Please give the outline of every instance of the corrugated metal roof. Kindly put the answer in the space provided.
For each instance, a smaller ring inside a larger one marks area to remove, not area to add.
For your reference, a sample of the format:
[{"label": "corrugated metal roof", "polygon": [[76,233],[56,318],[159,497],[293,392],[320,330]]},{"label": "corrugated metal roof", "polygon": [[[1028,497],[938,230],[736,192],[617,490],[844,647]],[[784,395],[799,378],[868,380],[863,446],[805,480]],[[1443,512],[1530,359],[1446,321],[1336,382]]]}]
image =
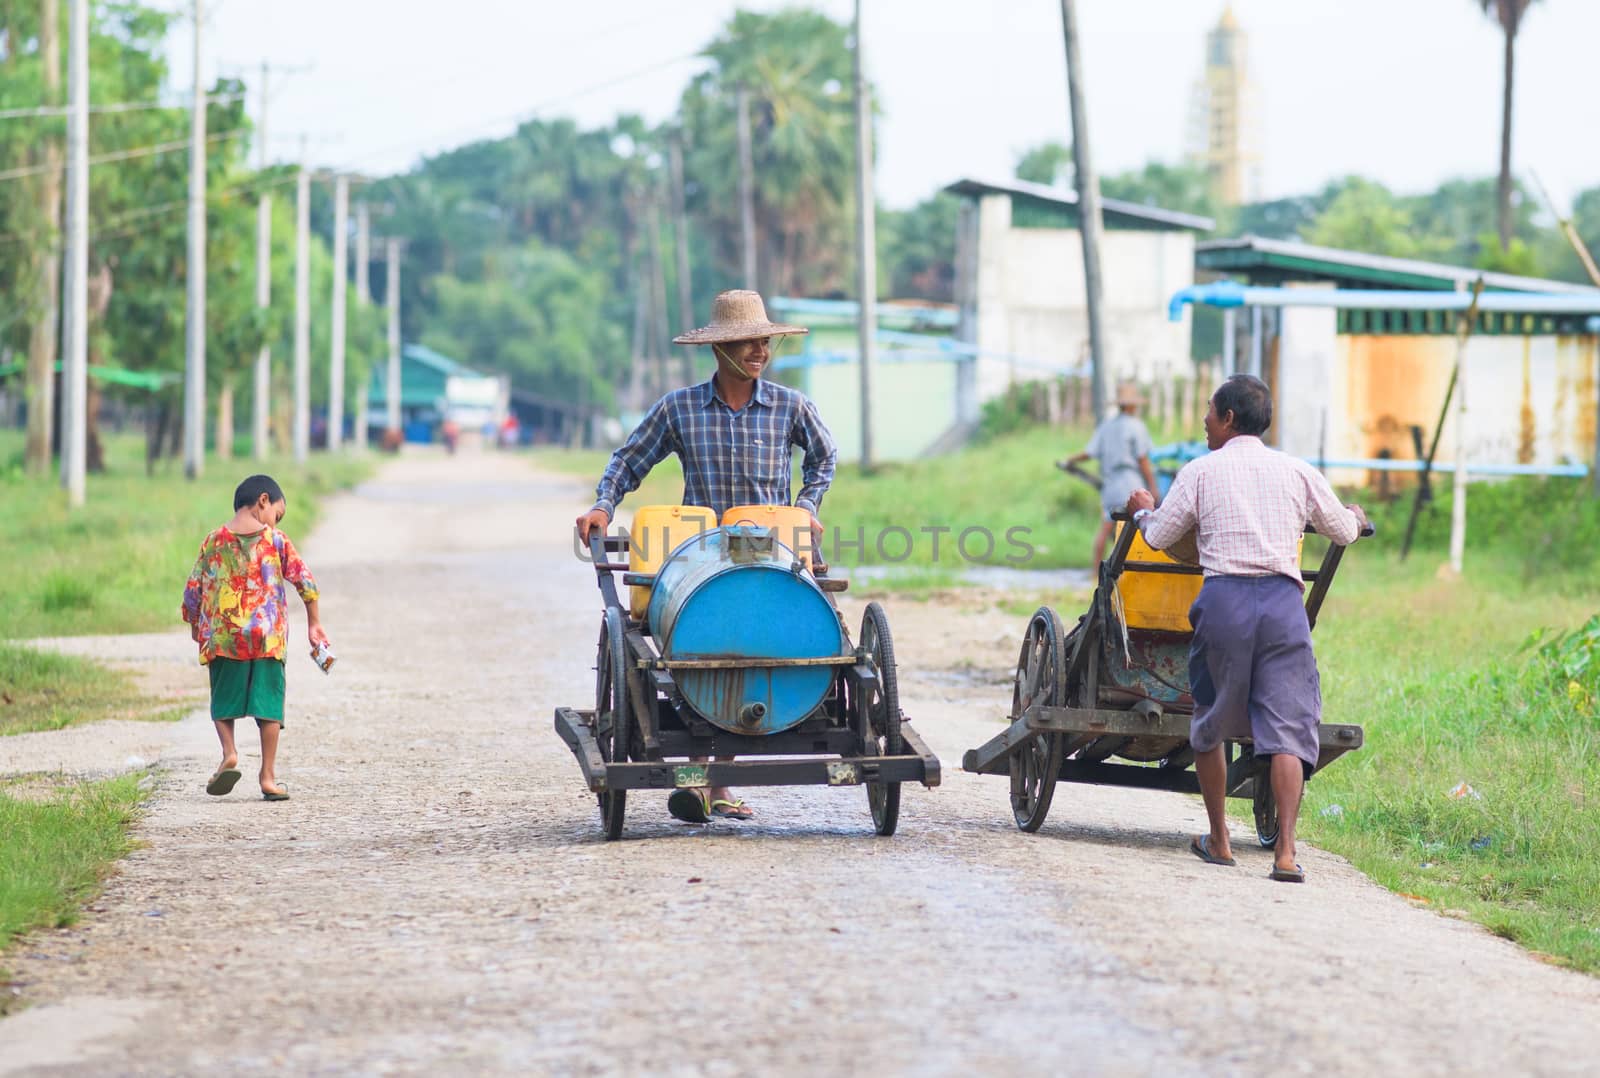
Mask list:
[{"label": "corrugated metal roof", "polygon": [[1543,293],[1600,294],[1600,289],[1566,282],[1485,271],[1439,263],[1363,253],[1284,240],[1247,236],[1240,238],[1200,242],[1196,246],[1196,266],[1210,270],[1270,271],[1265,275],[1307,280],[1359,281],[1395,287],[1452,289],[1470,287],[1481,275],[1488,290]]},{"label": "corrugated metal roof", "polygon": [[[998,181],[964,178],[947,186],[944,190],[961,196],[976,197],[988,194],[1007,194],[1077,211],[1078,199],[1074,191],[1020,180]],[[1154,225],[1173,230],[1212,231],[1216,224],[1211,218],[1112,198],[1102,198],[1102,215],[1109,227],[1114,227],[1113,220],[1119,218],[1135,221],[1146,227]]]}]

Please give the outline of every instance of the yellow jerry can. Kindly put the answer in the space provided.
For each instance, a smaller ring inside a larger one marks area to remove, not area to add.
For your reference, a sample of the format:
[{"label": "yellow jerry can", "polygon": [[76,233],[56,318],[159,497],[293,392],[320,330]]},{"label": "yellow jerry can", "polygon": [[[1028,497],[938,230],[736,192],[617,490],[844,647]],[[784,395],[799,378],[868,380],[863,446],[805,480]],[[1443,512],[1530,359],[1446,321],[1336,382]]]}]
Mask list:
[{"label": "yellow jerry can", "polygon": [[798,554],[801,562],[809,569],[812,565],[812,554],[815,540],[811,531],[811,513],[804,508],[778,505],[745,505],[730,508],[723,514],[721,525],[725,527],[744,524],[772,529],[776,540]]},{"label": "yellow jerry can", "polygon": [[[1203,584],[1203,576],[1158,572],[1140,571],[1134,562],[1185,564],[1165,553],[1151,548],[1141,534],[1135,533],[1124,570],[1116,584],[1117,597],[1120,601],[1125,625],[1129,628],[1181,633],[1192,633],[1188,612]],[[1119,522],[1116,534],[1125,526]]]},{"label": "yellow jerry can", "polygon": [[[635,512],[629,534],[629,572],[655,575],[670,553],[682,543],[717,526],[716,514],[710,509],[696,506],[668,505],[640,506]],[[630,616],[636,620],[642,619],[647,612],[651,591],[647,585],[631,585],[629,597]]]}]

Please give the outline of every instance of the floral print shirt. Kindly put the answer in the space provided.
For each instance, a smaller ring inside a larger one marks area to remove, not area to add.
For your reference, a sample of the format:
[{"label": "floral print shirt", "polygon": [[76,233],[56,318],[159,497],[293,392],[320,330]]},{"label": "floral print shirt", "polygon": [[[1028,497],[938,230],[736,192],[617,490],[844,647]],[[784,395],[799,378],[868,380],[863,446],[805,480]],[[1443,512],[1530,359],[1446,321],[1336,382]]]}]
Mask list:
[{"label": "floral print shirt", "polygon": [[252,535],[239,536],[222,526],[206,537],[186,585],[182,607],[182,619],[200,631],[200,662],[205,665],[215,658],[243,660],[285,658],[287,601],[286,582],[294,585],[304,603],[319,599],[317,585],[288,536],[269,526]]}]

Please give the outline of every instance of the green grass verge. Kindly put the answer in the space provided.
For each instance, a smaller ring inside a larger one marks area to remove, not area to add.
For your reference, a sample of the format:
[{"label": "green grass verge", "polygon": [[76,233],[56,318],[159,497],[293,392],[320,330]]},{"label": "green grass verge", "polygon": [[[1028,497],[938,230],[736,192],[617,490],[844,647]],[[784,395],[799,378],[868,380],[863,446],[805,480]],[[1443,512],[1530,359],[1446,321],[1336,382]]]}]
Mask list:
[{"label": "green grass verge", "polygon": [[[112,864],[132,847],[129,832],[144,794],[139,787],[140,775],[132,774],[101,783],[77,785],[44,800],[10,796],[0,788],[0,949],[4,949],[17,935],[35,929],[61,927],[74,923],[82,904],[95,892]],[[5,998],[0,995],[0,1014],[5,1010]]]},{"label": "green grass verge", "polygon": [[129,718],[159,721],[176,720],[190,709],[154,700],[137,689],[129,672],[111,669],[90,660],[0,642],[0,736],[36,731],[57,729],[78,723],[117,718]]},{"label": "green grass verge", "polygon": [[[1541,628],[1582,626],[1600,607],[1593,581],[1555,574],[1532,585],[1523,580],[1521,556],[1480,554],[1466,584],[1437,579],[1434,558],[1404,564],[1357,547],[1331,596],[1316,630],[1327,720],[1363,724],[1366,746],[1320,773],[1308,788],[1300,833],[1310,842],[1341,854],[1385,886],[1483,924],[1494,932],[1579,969],[1600,973],[1600,766],[1600,628],[1565,644],[1570,654],[1524,646]],[[1473,793],[1451,796],[1465,782]]]},{"label": "green grass verge", "polygon": [[24,476],[21,466],[21,435],[5,430],[0,436],[0,549],[5,551],[6,569],[0,573],[0,625],[10,638],[147,631],[176,627],[183,584],[204,536],[232,515],[232,493],[241,478],[263,469],[276,477],[285,490],[290,507],[283,526],[293,537],[303,537],[317,523],[322,496],[355,484],[373,468],[370,458],[318,455],[304,468],[279,459],[265,463],[209,460],[204,478],[190,482],[171,466],[151,478],[144,474],[141,439],[115,436],[107,440],[107,473],[88,477],[85,507],[72,511],[54,479]]}]

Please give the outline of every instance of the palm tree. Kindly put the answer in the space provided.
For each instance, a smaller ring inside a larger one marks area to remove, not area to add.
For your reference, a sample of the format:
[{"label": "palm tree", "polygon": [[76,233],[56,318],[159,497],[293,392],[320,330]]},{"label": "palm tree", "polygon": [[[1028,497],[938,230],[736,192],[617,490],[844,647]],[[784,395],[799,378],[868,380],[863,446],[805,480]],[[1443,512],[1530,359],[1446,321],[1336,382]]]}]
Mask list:
[{"label": "palm tree", "polygon": [[690,155],[686,164],[692,206],[718,239],[723,263],[737,266],[737,147],[735,133],[735,88],[742,84],[750,94],[755,166],[759,273],[763,289],[773,293],[822,294],[848,285],[855,114],[850,90],[852,70],[847,27],[811,10],[789,9],[770,15],[738,11],[703,53],[714,66],[693,80],[683,97],[682,111]]},{"label": "palm tree", "polygon": [[1502,122],[1500,162],[1497,190],[1497,226],[1502,250],[1508,249],[1512,238],[1511,194],[1512,190],[1511,163],[1512,110],[1514,81],[1514,54],[1515,40],[1525,13],[1536,0],[1478,0],[1481,10],[1500,24],[1504,37]]}]

